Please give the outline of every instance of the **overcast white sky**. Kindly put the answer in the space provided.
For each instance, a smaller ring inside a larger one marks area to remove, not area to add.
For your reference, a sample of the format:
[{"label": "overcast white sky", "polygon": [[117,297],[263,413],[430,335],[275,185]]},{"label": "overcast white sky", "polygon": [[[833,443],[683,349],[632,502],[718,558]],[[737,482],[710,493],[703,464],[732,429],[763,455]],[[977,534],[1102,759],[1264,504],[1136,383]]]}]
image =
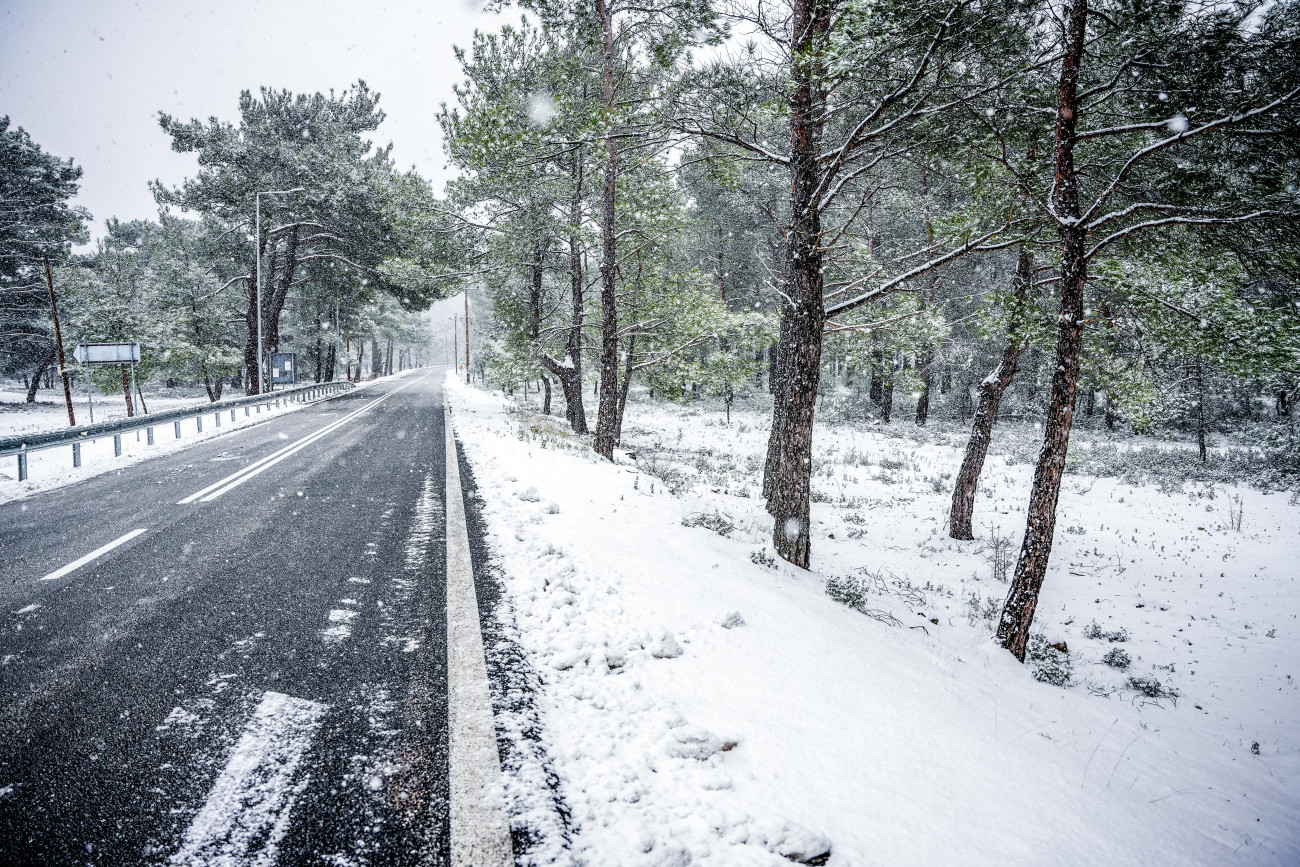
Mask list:
[{"label": "overcast white sky", "polygon": [[26,129],[44,149],[63,158],[72,157],[85,168],[78,203],[90,209],[97,229],[107,217],[145,218],[157,215],[147,184],[155,177],[174,185],[197,168],[193,156],[173,153],[155,118],[161,110],[180,117],[236,119],[238,92],[263,86],[306,92],[341,90],[361,77],[379,94],[387,119],[377,132],[378,143],[394,142],[393,157],[400,168],[414,166],[440,190],[448,176],[435,115],[440,103],[453,100],[451,85],[461,78],[452,45],[469,46],[474,29],[493,29],[520,16],[517,8],[495,16],[482,12],[479,0],[408,0],[389,2],[330,0],[202,0],[0,0],[0,113]]}]

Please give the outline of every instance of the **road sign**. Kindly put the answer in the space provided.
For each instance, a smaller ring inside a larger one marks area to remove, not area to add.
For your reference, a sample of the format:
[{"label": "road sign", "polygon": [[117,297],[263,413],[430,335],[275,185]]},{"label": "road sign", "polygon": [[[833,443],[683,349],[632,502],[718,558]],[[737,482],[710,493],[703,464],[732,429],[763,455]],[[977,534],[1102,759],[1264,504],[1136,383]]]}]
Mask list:
[{"label": "road sign", "polygon": [[271,357],[271,384],[296,384],[296,353],[273,353]]},{"label": "road sign", "polygon": [[137,342],[122,342],[120,343],[86,343],[78,344],[74,351],[74,357],[79,363],[92,365],[105,364],[119,364],[137,362],[141,361],[140,346]]}]

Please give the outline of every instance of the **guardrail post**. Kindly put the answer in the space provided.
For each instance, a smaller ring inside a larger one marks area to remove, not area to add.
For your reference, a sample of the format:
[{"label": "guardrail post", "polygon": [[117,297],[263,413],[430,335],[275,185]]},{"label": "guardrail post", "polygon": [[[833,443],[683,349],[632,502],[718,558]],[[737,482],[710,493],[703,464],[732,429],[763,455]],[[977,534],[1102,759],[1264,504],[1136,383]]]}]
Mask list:
[{"label": "guardrail post", "polygon": [[28,472],[27,455],[21,451],[17,456],[18,468],[18,482],[26,481],[28,477]]},{"label": "guardrail post", "polygon": [[81,467],[81,444],[76,442],[72,443],[73,461],[73,467],[77,468]]},{"label": "guardrail post", "polygon": [[179,420],[174,422],[174,434],[177,439],[181,438],[181,424]]},{"label": "guardrail post", "polygon": [[201,433],[203,431],[202,418],[202,414],[196,416],[196,423],[197,431]]},{"label": "guardrail post", "polygon": [[257,415],[261,413],[261,404],[259,403],[255,406],[256,411]]},{"label": "guardrail post", "polygon": [[230,411],[230,418],[231,422],[236,422],[236,411],[233,407]]},{"label": "guardrail post", "polygon": [[214,413],[214,420],[215,426],[219,428],[221,425],[220,411]]},{"label": "guardrail post", "polygon": [[122,453],[122,448],[121,435],[116,433],[113,437],[114,445],[114,457],[120,457]]},{"label": "guardrail post", "polygon": [[154,445],[154,428],[151,426],[146,428],[146,437],[148,445]]}]

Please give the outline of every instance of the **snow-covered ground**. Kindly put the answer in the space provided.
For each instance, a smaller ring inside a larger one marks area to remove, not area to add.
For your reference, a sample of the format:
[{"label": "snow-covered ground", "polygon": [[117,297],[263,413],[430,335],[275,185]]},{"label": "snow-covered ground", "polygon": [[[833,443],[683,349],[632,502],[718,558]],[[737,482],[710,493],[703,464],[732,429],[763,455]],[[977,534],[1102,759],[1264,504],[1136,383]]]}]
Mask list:
[{"label": "snow-covered ground", "polygon": [[[220,428],[216,426],[211,413],[204,415],[202,431],[194,419],[182,420],[182,435],[177,439],[171,421],[155,429],[155,443],[149,446],[144,429],[122,435],[122,456],[114,456],[112,436],[82,442],[82,466],[74,469],[70,446],[33,451],[28,454],[28,480],[18,483],[17,459],[13,456],[0,459],[0,502],[6,502],[108,472],[120,472],[132,465],[159,455],[172,453],[217,436],[224,436],[301,408],[304,404],[287,402],[269,409],[250,408],[247,416],[241,407],[232,423],[228,409],[223,415]],[[0,438],[27,433],[67,429],[67,411],[60,392],[39,392],[37,402],[28,404],[24,392],[0,389]],[[189,394],[145,397],[150,413],[186,407],[205,408],[210,404],[200,388]],[[125,403],[121,396],[95,395],[94,418],[97,423],[126,417]],[[84,393],[74,396],[74,411],[79,425],[90,422]],[[360,389],[407,375],[407,372],[357,384]],[[243,396],[229,391],[223,396],[230,398]]]},{"label": "snow-covered ground", "polygon": [[[993,643],[991,630],[1008,585],[993,575],[998,547],[1015,560],[1032,467],[992,450],[977,502],[977,541],[954,543],[943,529],[960,451],[945,437],[908,438],[909,426],[819,425],[815,438],[813,572],[801,572],[771,558],[768,520],[759,493],[768,419],[757,412],[723,413],[651,403],[631,404],[618,463],[602,462],[565,424],[450,378],[455,424],[478,484],[521,646],[544,683],[538,706],[552,766],[572,815],[575,857],[588,865],[781,864],[831,851],[830,865],[1300,864],[1300,602],[1296,590],[1300,506],[1249,488],[1132,486],[1110,478],[1066,475],[1053,557],[1035,623],[1049,641],[1069,647],[1023,667]],[[1039,682],[1032,671],[1062,679],[1070,667],[1068,687]]]}]

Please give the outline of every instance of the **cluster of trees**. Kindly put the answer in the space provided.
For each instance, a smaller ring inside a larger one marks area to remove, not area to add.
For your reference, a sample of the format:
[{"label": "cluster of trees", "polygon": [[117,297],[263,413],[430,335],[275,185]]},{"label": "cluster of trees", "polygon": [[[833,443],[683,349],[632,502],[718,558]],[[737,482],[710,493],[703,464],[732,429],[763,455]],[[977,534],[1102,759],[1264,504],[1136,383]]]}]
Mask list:
[{"label": "cluster of trees", "polygon": [[[1055,510],[1076,410],[1140,430],[1171,422],[1189,425],[1202,445],[1215,418],[1252,410],[1263,395],[1285,416],[1300,380],[1300,256],[1300,2],[1281,0],[519,0],[528,16],[458,53],[466,78],[439,115],[449,159],[461,171],[442,199],[368,140],[384,116],[364,82],[340,94],[243,93],[237,123],[159,118],[175,150],[196,154],[200,172],[175,189],[155,183],[159,220],[110,224],[91,255],[72,255],[88,216],[68,205],[81,171],[43,152],[20,130],[0,124],[0,371],[36,382],[54,365],[44,262],[60,289],[73,340],[142,339],[155,374],[205,383],[215,400],[224,380],[259,390],[258,350],[297,349],[322,378],[381,371],[424,347],[417,315],[433,298],[472,283],[493,315],[480,323],[480,368],[504,385],[539,380],[549,412],[555,382],[569,423],[612,459],[633,379],[669,398],[712,394],[729,406],[738,393],[767,386],[774,404],[763,486],[778,555],[807,568],[814,416],[820,405],[893,419],[909,394],[917,425],[937,411],[972,422],[970,444],[953,493],[950,533],[971,538],[975,492],[996,419],[1011,410],[1044,422],[1020,557],[997,635],[1022,659],[1054,535]],[[257,259],[262,259],[262,320],[258,321]]]},{"label": "cluster of trees", "polygon": [[481,33],[460,56],[466,79],[441,117],[449,155],[463,173],[439,206],[467,253],[460,274],[480,280],[493,307],[488,365],[502,383],[541,380],[548,403],[556,380],[573,430],[587,432],[584,382],[595,378],[594,450],[612,457],[633,377],[669,397],[704,391],[724,398],[766,382],[774,402],[763,488],[779,555],[807,568],[813,421],[820,401],[861,402],[888,422],[905,394],[915,394],[915,423],[925,425],[935,404],[972,422],[972,439],[953,496],[950,533],[970,539],[975,490],[995,420],[1009,402],[1044,422],[1022,548],[997,634],[1001,643],[1022,660],[1051,549],[1057,501],[1076,410],[1140,430],[1168,422],[1191,422],[1202,444],[1214,413],[1268,393],[1278,413],[1289,412],[1300,370],[1296,284],[1300,271],[1300,3],[1266,0],[1208,3],[1181,0],[520,0],[532,16],[497,33]]},{"label": "cluster of trees", "polygon": [[[90,253],[73,253],[73,246],[86,242],[88,214],[69,206],[82,170],[43,152],[24,131],[0,121],[1,207],[0,372],[26,380],[30,399],[57,365],[45,264],[49,261],[66,343],[137,340],[146,348],[139,373],[173,382],[203,383],[211,400],[219,399],[226,384],[259,392],[257,256],[261,255],[261,332],[265,357],[282,350],[298,353],[300,378],[372,377],[430,361],[429,330],[420,312],[455,283],[440,279],[447,239],[430,185],[415,173],[396,170],[388,148],[374,147],[368,137],[384,119],[376,95],[360,82],[341,93],[305,95],[267,89],[240,95],[238,122],[181,120],[162,114],[159,123],[176,151],[196,154],[200,172],[176,188],[152,184],[160,208],[158,220],[108,221]],[[115,387],[116,370],[94,374],[100,387]]]}]

